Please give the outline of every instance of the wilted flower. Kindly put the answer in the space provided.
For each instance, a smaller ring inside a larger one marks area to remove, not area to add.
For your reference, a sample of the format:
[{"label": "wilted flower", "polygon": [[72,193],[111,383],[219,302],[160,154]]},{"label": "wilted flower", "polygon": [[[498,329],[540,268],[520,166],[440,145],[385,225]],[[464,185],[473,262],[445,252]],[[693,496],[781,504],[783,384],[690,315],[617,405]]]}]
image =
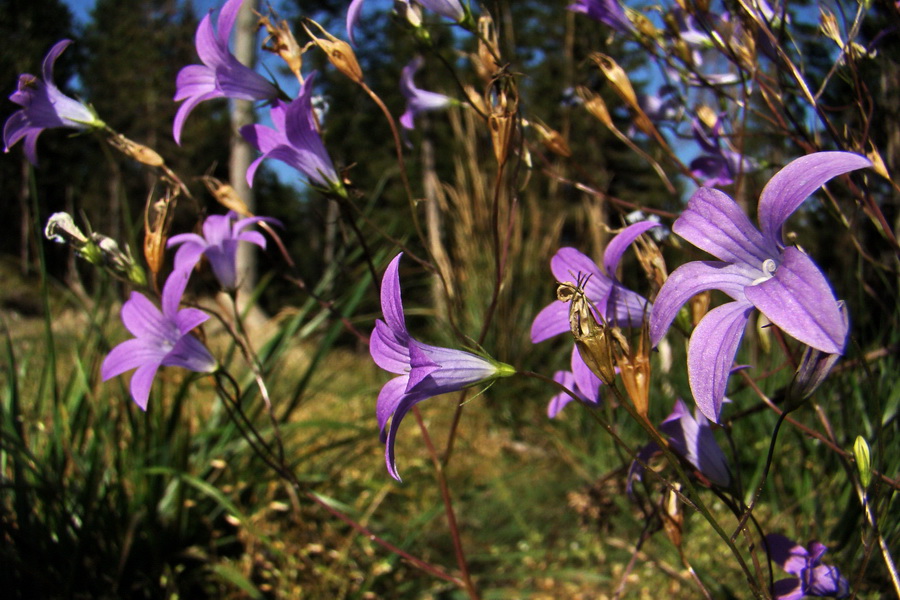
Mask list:
[{"label": "wilted flower", "polygon": [[168,240],[167,247],[180,246],[175,256],[175,269],[190,272],[204,254],[207,258],[216,277],[224,289],[229,290],[237,289],[238,284],[236,268],[238,246],[240,241],[250,242],[262,248],[266,248],[266,241],[262,234],[256,231],[244,231],[255,223],[263,221],[280,225],[279,220],[268,217],[249,217],[238,220],[238,214],[232,210],[225,215],[209,215],[203,223],[203,236],[192,233],[175,235]]},{"label": "wilted flower", "polygon": [[17,91],[10,95],[9,99],[23,108],[13,113],[6,121],[3,131],[3,138],[6,152],[21,139],[25,139],[25,155],[32,164],[37,165],[36,143],[39,136],[46,128],[68,128],[82,130],[93,128],[101,128],[106,126],[89,107],[63,94],[53,81],[53,70],[55,62],[62,53],[73,41],[65,39],[58,42],[53,46],[45,57],[42,66],[43,80],[29,74],[22,74],[19,78]]},{"label": "wilted flower", "polygon": [[[402,253],[391,261],[384,275],[381,288],[381,304],[385,321],[378,319],[370,340],[370,353],[377,366],[398,376],[384,384],[377,401],[376,413],[382,439],[386,444],[386,465],[391,476],[400,481],[395,463],[394,448],[397,432],[403,418],[413,406],[428,398],[514,374],[512,367],[464,351],[427,345],[412,338],[406,327],[399,278],[399,264]],[[384,435],[388,419],[392,419],[389,432]]]},{"label": "wilted flower", "polygon": [[818,542],[812,541],[805,547],[780,534],[768,534],[766,538],[766,545],[771,559],[793,577],[776,581],[772,590],[777,600],[800,600],[807,596],[843,598],[849,594],[849,584],[836,567],[819,564],[828,547]]},{"label": "wilted flower", "polygon": [[[571,371],[557,371],[552,379],[570,390],[583,402],[590,405],[598,405],[600,401],[600,391],[601,381],[588,367],[580,355],[577,347],[573,347],[571,359]],[[572,396],[565,392],[561,392],[551,399],[547,409],[548,417],[554,419],[566,405],[573,400]]]},{"label": "wilted flower", "polygon": [[411,130],[415,128],[414,119],[419,113],[447,108],[453,104],[455,100],[443,94],[422,90],[417,87],[414,82],[414,76],[424,63],[422,57],[416,57],[402,69],[400,84],[401,91],[407,102],[406,110],[400,118],[400,122],[403,127]]},{"label": "wilted flower", "polygon": [[576,0],[566,8],[574,12],[582,13],[590,17],[607,25],[620,33],[629,33],[634,31],[634,26],[626,15],[624,10],[618,0]]},{"label": "wilted flower", "polygon": [[132,292],[129,300],[122,305],[121,315],[124,326],[136,337],[121,343],[110,351],[100,367],[103,381],[136,368],[130,383],[131,395],[142,411],[146,409],[152,382],[160,366],[178,366],[195,372],[208,373],[215,371],[217,363],[205,346],[189,332],[210,318],[204,311],[193,308],[178,309],[189,277],[189,271],[176,270],[169,277],[164,286],[162,296],[162,311],[141,293]]},{"label": "wilted flower", "polygon": [[[576,249],[569,247],[560,248],[551,260],[551,270],[557,281],[563,282],[582,279],[584,293],[592,308],[599,312],[595,317],[600,322],[607,322],[619,326],[639,326],[643,320],[648,304],[647,300],[638,294],[625,288],[615,277],[616,270],[626,248],[644,232],[660,225],[650,221],[643,221],[626,227],[610,241],[604,253],[603,262],[603,271],[588,257]],[[570,330],[569,307],[564,301],[556,300],[546,307],[535,317],[531,329],[531,341],[536,343]]]},{"label": "wilted flower", "polygon": [[217,98],[229,98],[245,100],[272,100],[278,96],[278,90],[271,82],[240,62],[229,50],[229,40],[234,24],[244,0],[228,0],[222,8],[215,30],[211,21],[212,10],[200,21],[195,38],[196,48],[203,65],[190,65],[181,69],[177,75],[175,101],[186,101],[178,108],[173,127],[174,138],[179,144],[183,125],[190,112],[201,102]]},{"label": "wilted flower", "polygon": [[313,183],[325,188],[343,190],[342,185],[318,131],[311,103],[312,91],[316,73],[312,72],[306,79],[297,97],[289,104],[277,100],[271,111],[271,117],[276,129],[257,124],[244,126],[240,130],[243,137],[263,154],[252,163],[247,172],[247,180],[251,185],[256,171],[264,159],[273,158],[281,161],[298,170],[310,179]]},{"label": "wilted flower", "polygon": [[794,160],[775,175],[764,188],[759,201],[758,216],[762,231],[757,230],[735,202],[723,192],[709,188],[700,188],[691,198],[686,209],[673,225],[673,231],[689,242],[715,256],[720,261],[695,261],[680,266],[669,276],[656,299],[650,320],[651,343],[655,346],[662,339],[681,307],[696,293],[718,288],[734,300],[707,313],[694,330],[688,348],[688,370],[691,389],[700,409],[709,419],[717,422],[729,374],[750,313],[757,308],[774,324],[799,341],[828,354],[842,354],[849,327],[827,279],[811,259],[797,247],[785,247],[781,229],[787,219],[809,195],[835,176],[872,165],[866,157],[846,152],[819,152]]}]

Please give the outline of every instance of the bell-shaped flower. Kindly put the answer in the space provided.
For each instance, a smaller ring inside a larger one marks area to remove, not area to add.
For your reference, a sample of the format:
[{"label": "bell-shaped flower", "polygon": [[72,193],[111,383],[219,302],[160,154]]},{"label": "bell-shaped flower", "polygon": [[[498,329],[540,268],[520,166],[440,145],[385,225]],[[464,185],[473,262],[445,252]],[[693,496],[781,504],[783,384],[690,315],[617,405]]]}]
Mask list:
[{"label": "bell-shaped flower", "polygon": [[832,597],[843,598],[849,594],[849,584],[836,567],[821,564],[821,559],[827,550],[825,545],[815,541],[811,542],[805,547],[780,534],[768,534],[765,539],[767,550],[772,561],[794,577],[779,580],[775,582],[772,591],[776,600],[800,600],[808,596],[819,597]]},{"label": "bell-shaped flower", "polygon": [[726,488],[730,485],[731,476],[725,455],[715,440],[707,418],[701,414],[691,414],[683,400],[678,399],[671,414],[661,423],[660,430],[668,436],[672,449],[686,460],[699,472],[716,485]]},{"label": "bell-shaped flower", "polygon": [[715,189],[700,188],[691,198],[686,209],[673,225],[673,231],[692,244],[716,257],[719,261],[695,261],[680,266],[670,275],[658,294],[650,319],[651,342],[655,347],[665,334],[681,307],[695,294],[712,289],[721,290],[734,300],[708,312],[696,327],[689,342],[688,371],[691,389],[699,408],[707,418],[717,423],[729,374],[750,313],[757,308],[774,324],[799,341],[828,354],[842,354],[846,341],[848,325],[827,279],[810,257],[796,247],[785,247],[781,229],[788,218],[809,195],[835,176],[872,165],[866,157],[846,152],[819,152],[794,160],[775,175],[763,189],[758,206],[758,216],[762,231],[757,230],[740,208],[729,196]]},{"label": "bell-shaped flower", "polygon": [[43,60],[42,69],[43,80],[27,73],[19,76],[18,89],[10,95],[9,99],[24,108],[15,111],[7,120],[3,129],[3,139],[6,153],[19,141],[24,138],[26,156],[32,164],[37,165],[36,143],[39,136],[46,128],[68,128],[82,130],[93,128],[101,128],[105,125],[89,107],[78,101],[63,94],[54,83],[53,72],[55,62],[62,53],[73,41],[65,39],[58,42],[53,46]]},{"label": "bell-shaped flower", "polygon": [[[462,22],[466,17],[466,12],[459,0],[414,0],[414,3],[443,16],[457,23]],[[352,0],[348,9],[346,20],[346,26],[348,38],[355,46],[354,29],[360,17],[363,0]],[[412,0],[396,0],[400,3],[409,5]]]},{"label": "bell-shaped flower", "polygon": [[[572,350],[571,363],[571,371],[557,371],[552,379],[570,390],[584,403],[595,406],[600,404],[600,387],[602,383],[598,377],[593,373],[580,356],[577,346]],[[549,418],[555,418],[566,405],[573,400],[572,396],[564,391],[552,397],[548,405],[547,412]]]},{"label": "bell-shaped flower", "polygon": [[[648,301],[638,294],[625,288],[615,277],[617,267],[627,247],[643,233],[660,225],[651,221],[642,221],[626,227],[610,241],[604,253],[602,270],[588,257],[574,248],[566,247],[559,249],[551,260],[551,271],[558,282],[579,282],[588,301],[599,314],[594,314],[598,322],[607,322],[620,327],[639,326],[649,308]],[[539,312],[533,321],[531,329],[531,339],[534,344],[570,330],[569,305],[557,299]]]},{"label": "bell-shaped flower", "polygon": [[[677,399],[672,411],[660,425],[659,429],[667,436],[671,450],[690,464],[697,472],[705,478],[704,484],[711,483],[727,489],[732,480],[726,457],[716,441],[709,425],[709,421],[703,415],[691,415],[682,399]],[[627,477],[627,493],[632,496],[633,482],[642,480],[646,465],[657,455],[661,453],[660,447],[654,442],[650,442],[641,448],[630,465]]]},{"label": "bell-shaped flower", "polygon": [[247,181],[252,185],[255,174],[262,161],[268,158],[272,158],[282,161],[305,175],[314,184],[328,189],[343,190],[342,184],[319,133],[312,105],[312,91],[316,73],[312,72],[306,79],[297,97],[289,105],[279,100],[272,108],[270,113],[275,129],[262,125],[249,125],[241,128],[241,133],[246,140],[263,154],[252,162],[247,172]]},{"label": "bell-shaped flower", "polygon": [[104,381],[135,368],[130,384],[132,398],[142,410],[146,409],[152,383],[160,366],[176,366],[200,373],[210,373],[216,370],[218,364],[206,347],[189,332],[210,318],[207,314],[196,308],[179,309],[179,305],[190,275],[189,271],[175,270],[168,278],[162,291],[162,311],[140,292],[132,292],[129,300],[122,305],[121,315],[124,325],[135,337],[118,345],[110,351],[101,366],[101,376]]},{"label": "bell-shaped flower", "polygon": [[402,69],[400,84],[401,91],[407,102],[406,110],[400,118],[400,123],[405,129],[412,130],[415,126],[414,120],[417,115],[423,112],[444,109],[452,105],[456,101],[448,96],[439,93],[422,90],[415,85],[414,76],[424,63],[422,57],[416,57]]},{"label": "bell-shaped flower", "polygon": [[[378,319],[370,340],[370,353],[375,363],[384,370],[398,375],[384,385],[377,399],[376,414],[382,440],[386,442],[386,465],[391,476],[400,481],[396,467],[394,448],[398,429],[402,420],[412,407],[426,399],[513,374],[515,370],[511,366],[493,361],[464,351],[427,345],[411,337],[406,327],[399,277],[400,253],[391,261],[384,275],[381,288],[381,305],[385,321]],[[390,418],[389,432],[385,436],[385,428]]]},{"label": "bell-shaped flower", "polygon": [[584,14],[593,19],[603,23],[620,33],[626,34],[634,31],[634,26],[627,16],[622,6],[618,0],[576,0],[566,8],[571,11]]},{"label": "bell-shaped flower", "polygon": [[217,279],[224,289],[233,290],[238,287],[237,260],[237,253],[239,242],[243,241],[252,243],[264,249],[267,242],[259,231],[245,231],[249,227],[258,222],[266,222],[281,225],[277,219],[257,216],[238,219],[238,214],[232,210],[225,215],[209,215],[203,223],[203,235],[189,233],[172,236],[167,243],[167,247],[180,246],[175,255],[175,269],[190,272],[205,254]]},{"label": "bell-shaped flower", "polygon": [[244,0],[228,0],[222,8],[216,26],[212,24],[212,10],[200,21],[195,38],[196,49],[203,64],[186,66],[177,74],[175,101],[184,101],[177,111],[173,127],[173,137],[180,144],[182,130],[189,113],[201,102],[217,98],[228,98],[244,100],[272,100],[278,97],[278,89],[268,80],[240,62],[229,50],[229,38]]}]

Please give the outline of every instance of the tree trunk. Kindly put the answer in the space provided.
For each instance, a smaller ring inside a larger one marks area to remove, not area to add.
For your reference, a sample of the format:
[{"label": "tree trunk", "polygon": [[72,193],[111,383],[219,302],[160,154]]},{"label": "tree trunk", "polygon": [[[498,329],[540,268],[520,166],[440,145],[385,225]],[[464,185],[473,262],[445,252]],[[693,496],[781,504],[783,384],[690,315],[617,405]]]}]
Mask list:
[{"label": "tree trunk", "polygon": [[[229,166],[229,175],[230,183],[251,213],[255,212],[256,206],[252,191],[246,181],[246,172],[253,159],[253,148],[239,135],[240,128],[254,122],[253,102],[244,100],[232,100],[231,119],[232,133]],[[256,57],[255,46],[256,42],[257,20],[253,12],[259,2],[244,2],[239,13],[234,31],[234,54],[241,63],[253,67]],[[237,271],[240,275],[239,295],[246,299],[250,297],[257,280],[257,268],[254,244],[243,243],[239,245],[237,260]]]}]

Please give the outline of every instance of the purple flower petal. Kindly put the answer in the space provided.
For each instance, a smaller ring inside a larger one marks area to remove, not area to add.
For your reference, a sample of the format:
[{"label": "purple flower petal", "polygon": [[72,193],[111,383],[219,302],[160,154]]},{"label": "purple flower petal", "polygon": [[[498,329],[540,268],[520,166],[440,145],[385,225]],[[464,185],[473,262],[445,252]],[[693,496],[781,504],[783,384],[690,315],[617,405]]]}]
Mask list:
[{"label": "purple flower petal", "polygon": [[217,362],[205,346],[195,337],[185,333],[175,344],[162,360],[162,366],[176,366],[200,373],[210,373],[216,370]]},{"label": "purple flower petal", "polygon": [[405,319],[402,302],[399,275],[399,265],[402,254],[401,252],[390,262],[383,277],[381,292],[381,305],[385,320],[389,328],[394,331],[399,332],[406,333]]},{"label": "purple flower petal", "polygon": [[382,442],[386,440],[385,430],[388,421],[394,413],[401,400],[407,396],[406,391],[408,380],[408,376],[404,375],[392,379],[385,383],[380,392],[376,404],[376,416],[379,429],[383,437]]},{"label": "purple flower petal", "polygon": [[402,481],[396,468],[395,449],[396,438],[400,423],[407,413],[417,404],[427,399],[430,396],[419,394],[406,394],[396,406],[391,419],[391,425],[386,440],[385,456],[387,469],[390,475],[398,481]]},{"label": "purple flower petal", "polygon": [[370,337],[369,348],[371,357],[379,367],[389,372],[397,374],[408,374],[410,367],[410,353],[407,336],[398,337],[390,327],[379,319]]},{"label": "purple flower petal", "polygon": [[736,300],[744,300],[744,288],[752,283],[752,277],[743,266],[714,261],[697,261],[684,264],[671,273],[659,292],[650,315],[650,340],[653,347],[657,346],[662,339],[681,308],[693,296],[701,292],[711,289],[721,290]]},{"label": "purple flower petal", "polygon": [[773,591],[776,600],[803,600],[806,596],[803,591],[800,579],[796,578],[786,578],[775,582],[773,586]]},{"label": "purple flower petal", "polygon": [[729,374],[750,314],[754,307],[747,302],[731,302],[718,307],[709,312],[698,324],[690,339],[688,351],[688,371],[690,386],[697,405],[705,416],[712,421],[718,423],[719,414],[726,389]]},{"label": "purple flower petal", "polygon": [[355,46],[356,44],[353,31],[359,19],[362,6],[363,0],[352,0],[348,9],[346,20],[346,29],[348,38],[351,44]]},{"label": "purple flower petal", "polygon": [[163,338],[169,336],[173,328],[172,323],[164,317],[157,307],[140,292],[132,292],[128,301],[123,304],[121,311],[122,321],[128,331],[137,338],[152,336]]},{"label": "purple flower petal", "polygon": [[263,159],[272,158],[282,161],[302,173],[314,184],[328,188],[340,188],[342,184],[317,129],[312,110],[312,92],[316,73],[312,72],[305,80],[297,97],[289,105],[277,100],[270,113],[275,129],[259,125],[249,125],[241,128],[241,134],[247,141],[264,155],[253,162],[247,173],[248,184],[252,184],[256,170]]},{"label": "purple flower petal", "polygon": [[532,323],[530,334],[532,343],[538,343],[545,340],[570,330],[569,319],[569,305],[558,300],[553,302],[540,311]]},{"label": "purple flower petal", "polygon": [[825,597],[826,596],[845,597],[849,592],[849,582],[843,577],[835,566],[819,565],[810,570],[810,595]]},{"label": "purple flower petal", "polygon": [[781,229],[784,223],[807,197],[834,177],[854,170],[873,166],[870,160],[860,155],[846,152],[818,152],[795,159],[772,177],[761,193],[758,210],[758,217],[763,235],[774,244],[783,245]]},{"label": "purple flower petal", "polygon": [[[547,414],[550,419],[555,418],[564,407],[573,400],[572,396],[565,392],[560,392],[552,397],[547,408]],[[576,387],[573,373],[569,371],[555,371],[553,378],[554,381],[574,392]]]},{"label": "purple flower petal", "polygon": [[848,331],[848,326],[841,313],[839,305],[825,277],[809,257],[796,248],[791,247],[784,250],[783,261],[771,278],[757,285],[748,286],[745,290],[746,298],[770,319],[769,320],[798,341],[829,354],[842,354]]},{"label": "purple flower petal", "polygon": [[653,221],[645,220],[630,225],[626,227],[609,242],[604,252],[603,262],[603,266],[606,273],[610,278],[615,278],[617,269],[622,257],[629,246],[641,235],[650,229],[662,226],[658,223]]},{"label": "purple flower petal", "polygon": [[673,231],[693,245],[706,251],[722,261],[761,266],[764,261],[777,254],[778,248],[767,242],[736,203],[724,193],[710,188],[700,188],[692,195],[687,208],[673,224]]},{"label": "purple flower petal", "polygon": [[130,391],[134,400],[142,410],[146,410],[152,383],[160,366],[159,362],[148,362],[138,368],[132,376],[130,383]]},{"label": "purple flower petal", "polygon": [[571,368],[574,375],[575,384],[587,402],[594,404],[599,404],[600,398],[600,388],[602,384],[601,380],[590,369],[586,364],[581,356],[577,346],[573,347],[571,362]]},{"label": "purple flower petal", "polygon": [[432,11],[456,22],[462,21],[465,16],[465,12],[459,0],[417,0],[417,2],[427,9]]},{"label": "purple flower petal", "polygon": [[712,482],[722,487],[726,487],[730,484],[731,476],[725,456],[715,439],[707,420],[703,415],[697,418],[690,414],[684,402],[678,399],[671,414],[661,423],[660,430],[669,435],[672,448]]},{"label": "purple flower petal", "polygon": [[178,311],[172,319],[180,335],[184,336],[194,329],[199,326],[210,318],[208,314],[199,309],[193,308],[186,308]]},{"label": "purple flower petal", "polygon": [[105,358],[101,366],[101,379],[104,381],[145,364],[156,362],[160,363],[166,352],[157,345],[149,344],[144,339],[136,338],[125,341],[113,348]]},{"label": "purple flower petal", "polygon": [[595,20],[602,22],[620,33],[628,33],[634,30],[634,26],[627,17],[624,10],[617,0],[576,0],[566,8],[571,11],[584,14]]},{"label": "purple flower petal", "polygon": [[420,89],[415,85],[414,76],[424,63],[422,56],[417,56],[401,70],[400,89],[407,101],[407,109],[400,119],[402,126],[406,129],[414,129],[414,117],[423,112],[439,110],[449,107],[453,102],[451,98],[443,94]]}]

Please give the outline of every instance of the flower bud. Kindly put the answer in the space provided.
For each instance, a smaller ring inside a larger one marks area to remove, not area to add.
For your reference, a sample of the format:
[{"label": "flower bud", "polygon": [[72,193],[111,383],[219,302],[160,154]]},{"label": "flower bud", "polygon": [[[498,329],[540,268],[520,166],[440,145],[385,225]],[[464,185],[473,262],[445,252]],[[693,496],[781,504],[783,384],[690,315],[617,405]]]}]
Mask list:
[{"label": "flower bud", "polygon": [[72,246],[74,249],[79,250],[85,245],[89,243],[88,239],[83,233],[75,224],[72,216],[64,212],[58,212],[51,215],[47,222],[44,233],[46,238],[55,242]]},{"label": "flower bud", "polygon": [[[676,547],[680,548],[682,544],[683,536],[682,537],[684,519],[683,512],[675,490],[671,488],[667,488],[664,496],[662,510],[661,512],[663,525],[667,536]],[[676,489],[680,489],[681,484],[677,482],[673,484]]]},{"label": "flower bud", "polygon": [[[811,347],[806,347],[797,370],[787,388],[785,410],[793,410],[805,401],[821,384],[827,377],[842,354],[828,354]],[[848,311],[844,302],[839,302],[841,315],[845,329],[849,325]]]},{"label": "flower bud", "polygon": [[861,484],[864,490],[868,488],[871,482],[871,477],[872,473],[871,466],[871,461],[869,447],[865,439],[861,436],[857,436],[853,449]]}]

